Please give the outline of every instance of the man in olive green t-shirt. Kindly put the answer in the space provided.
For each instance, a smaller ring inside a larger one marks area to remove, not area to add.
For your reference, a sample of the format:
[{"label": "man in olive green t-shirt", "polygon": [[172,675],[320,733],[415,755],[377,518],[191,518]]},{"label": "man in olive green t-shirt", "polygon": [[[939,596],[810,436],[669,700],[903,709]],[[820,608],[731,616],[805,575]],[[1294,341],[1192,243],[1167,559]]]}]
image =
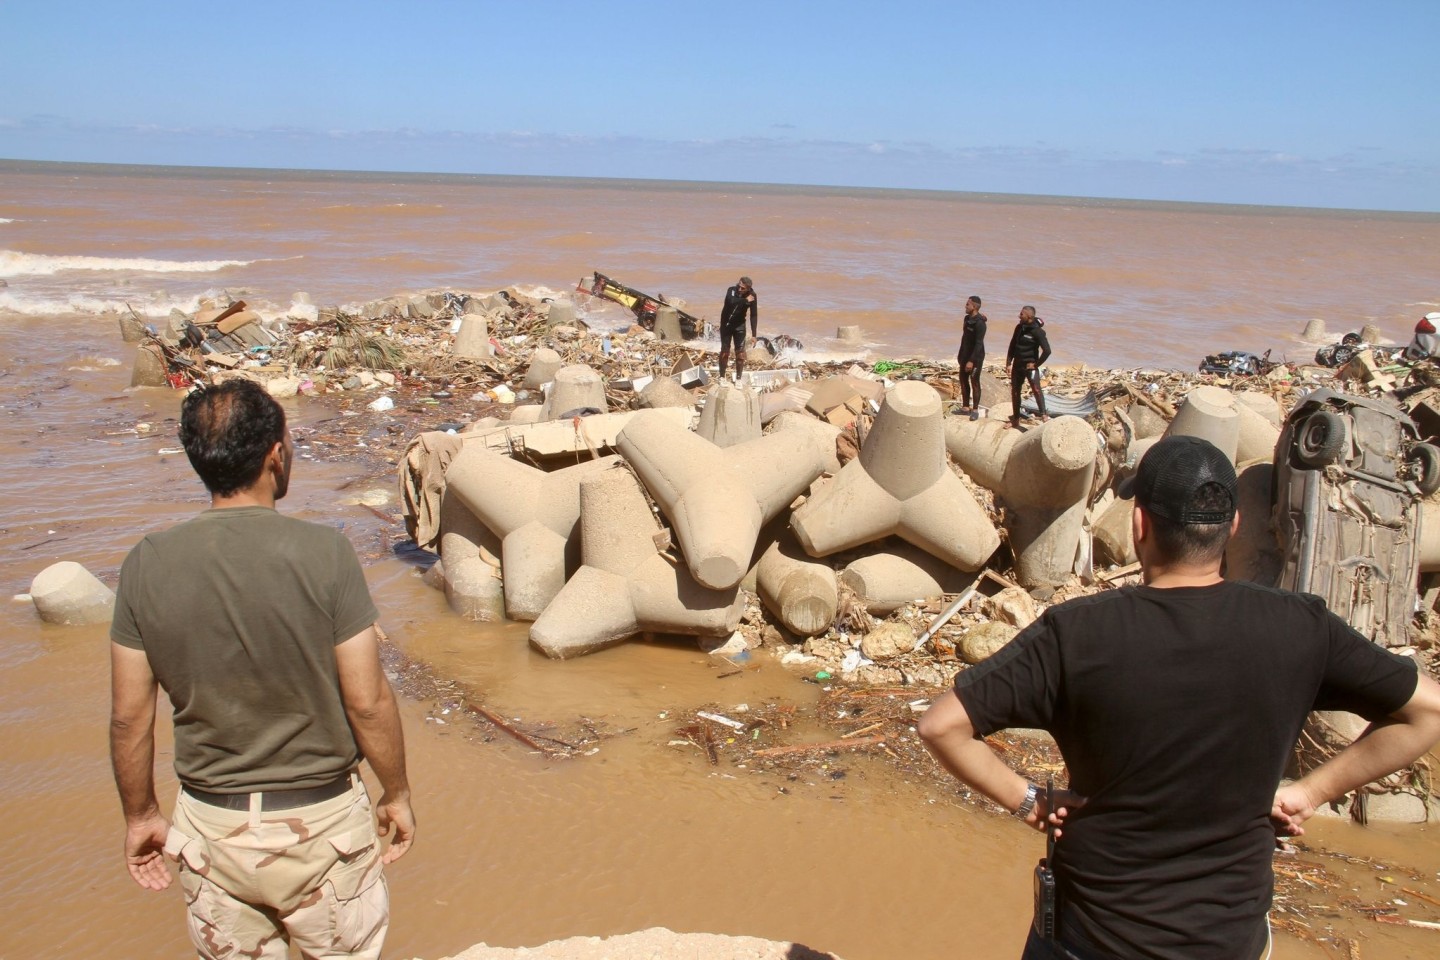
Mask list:
[{"label": "man in olive green t-shirt", "polygon": [[[164,890],[172,881],[161,854],[176,860],[186,896],[192,940],[202,957],[284,957],[292,940],[305,955],[378,957],[388,926],[388,892],[380,867],[407,852],[415,832],[398,707],[378,657],[377,615],[353,549],[337,530],[282,516],[273,507],[288,489],[292,448],[282,409],[257,383],[235,380],[190,394],[183,403],[180,436],[191,463],[211,494],[211,509],[167,531],[149,535],[132,550],[122,567],[112,631],[112,762],[126,820],[125,856],[130,874],[142,888]],[[182,785],[171,822],[160,813],[153,782],[156,687],[164,688],[174,709],[175,771]],[[379,835],[394,834],[382,857],[371,802],[355,770],[364,758],[380,780]]]}]

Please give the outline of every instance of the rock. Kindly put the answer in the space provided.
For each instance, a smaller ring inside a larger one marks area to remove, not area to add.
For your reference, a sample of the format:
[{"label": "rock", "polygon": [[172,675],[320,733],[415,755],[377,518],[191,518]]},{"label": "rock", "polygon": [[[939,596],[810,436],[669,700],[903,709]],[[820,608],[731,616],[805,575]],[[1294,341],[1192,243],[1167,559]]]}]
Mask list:
[{"label": "rock", "polygon": [[290,377],[278,377],[266,381],[264,385],[267,392],[271,396],[277,399],[284,399],[294,397],[298,394],[302,382],[298,378]]},{"label": "rock", "polygon": [[41,618],[49,623],[65,625],[80,625],[106,622],[111,618],[115,599],[114,593],[83,566],[73,561],[62,561],[45,568],[33,580],[29,591],[34,605]]},{"label": "rock", "polygon": [[916,644],[916,637],[912,628],[904,622],[884,622],[862,637],[860,649],[863,655],[870,660],[879,661],[893,658],[912,651]]},{"label": "rock", "polygon": [[956,650],[964,661],[972,665],[980,663],[1007,645],[1019,631],[1014,626],[998,621],[989,621],[973,627],[962,636]]},{"label": "rock", "polygon": [[986,599],[981,606],[982,612],[991,619],[1000,621],[1022,630],[1037,619],[1040,612],[1034,600],[1028,592],[1019,586],[1006,588],[994,597]]}]

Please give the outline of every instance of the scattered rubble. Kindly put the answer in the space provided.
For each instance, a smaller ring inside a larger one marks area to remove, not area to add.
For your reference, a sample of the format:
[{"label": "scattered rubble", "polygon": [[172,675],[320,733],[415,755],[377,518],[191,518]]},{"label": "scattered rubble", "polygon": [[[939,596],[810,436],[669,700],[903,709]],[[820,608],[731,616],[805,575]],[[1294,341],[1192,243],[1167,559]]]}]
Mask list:
[{"label": "scattered rubble", "polygon": [[[730,638],[806,677],[851,687],[897,687],[921,696],[945,688],[958,670],[995,652],[1048,604],[1134,582],[1139,575],[1129,534],[1130,504],[1113,493],[1155,439],[1168,433],[1206,436],[1234,456],[1242,479],[1243,525],[1228,554],[1229,574],[1275,583],[1284,565],[1270,513],[1285,414],[1317,387],[1333,388],[1405,411],[1416,441],[1440,436],[1440,368],[1427,358],[1407,365],[1363,340],[1341,367],[1215,353],[1195,373],[1052,366],[1043,371],[1055,418],[1007,430],[1008,399],[973,420],[946,414],[957,393],[955,365],[908,358],[864,363],[809,362],[783,334],[754,352],[739,384],[714,383],[705,341],[659,337],[642,325],[601,332],[586,325],[584,284],[571,301],[447,293],[317,309],[315,317],[265,321],[236,301],[156,324],[120,317],[121,334],[138,340],[135,379],[173,385],[245,375],[266,383],[273,393],[317,395],[341,407],[341,416],[295,438],[305,449],[399,465],[403,526],[416,545],[442,557],[430,577],[464,617],[495,617],[535,619],[531,640],[553,656],[571,656],[648,630]],[[1414,654],[1435,670],[1439,555],[1401,588],[1416,620],[1375,639]],[[1419,505],[1407,533],[1421,543],[1419,524],[1434,505],[1415,484],[1425,466],[1397,467],[1393,484]],[[649,297],[656,328],[682,320],[680,305]],[[984,372],[986,396],[1006,396],[994,364]],[[1339,489],[1349,482],[1333,464],[1325,475]],[[1376,455],[1352,436],[1356,457]],[[543,527],[522,549],[516,537]]]}]

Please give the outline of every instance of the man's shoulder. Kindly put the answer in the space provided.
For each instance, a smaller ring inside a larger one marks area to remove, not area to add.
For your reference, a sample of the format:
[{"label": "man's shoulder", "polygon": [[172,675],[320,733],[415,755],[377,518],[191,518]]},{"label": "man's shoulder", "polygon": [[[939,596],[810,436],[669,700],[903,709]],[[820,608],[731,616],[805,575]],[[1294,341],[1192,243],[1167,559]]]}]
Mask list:
[{"label": "man's shoulder", "polygon": [[1243,580],[1223,580],[1210,586],[1185,588],[1159,588],[1135,585],[1074,598],[1049,608],[1046,614],[1061,618],[1071,616],[1108,615],[1137,608],[1143,605],[1192,604],[1198,601],[1208,601],[1225,610],[1232,608],[1263,609],[1281,613],[1289,612],[1306,616],[1323,616],[1329,613],[1323,599],[1313,595],[1291,591]]},{"label": "man's shoulder", "polygon": [[147,545],[156,549],[163,549],[198,539],[213,540],[216,536],[229,537],[241,537],[282,538],[293,541],[320,542],[343,539],[343,533],[331,526],[288,516],[270,508],[254,507],[208,510],[166,529],[148,534],[137,544],[137,548]]}]

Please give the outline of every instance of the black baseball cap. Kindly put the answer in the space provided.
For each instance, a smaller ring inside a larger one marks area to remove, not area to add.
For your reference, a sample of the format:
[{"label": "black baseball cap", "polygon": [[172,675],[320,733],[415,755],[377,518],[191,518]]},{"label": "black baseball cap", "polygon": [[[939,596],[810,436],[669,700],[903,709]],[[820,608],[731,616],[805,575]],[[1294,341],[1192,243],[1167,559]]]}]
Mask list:
[{"label": "black baseball cap", "polygon": [[[1150,514],[1181,524],[1210,524],[1229,523],[1234,516],[1238,500],[1237,477],[1233,464],[1218,448],[1204,438],[1189,436],[1170,436],[1154,444],[1144,456],[1135,475],[1123,483],[1118,491],[1121,497],[1131,497]],[[1208,484],[1218,484],[1224,496],[1213,495],[1216,491],[1207,491],[1203,499],[1199,495]]]}]

